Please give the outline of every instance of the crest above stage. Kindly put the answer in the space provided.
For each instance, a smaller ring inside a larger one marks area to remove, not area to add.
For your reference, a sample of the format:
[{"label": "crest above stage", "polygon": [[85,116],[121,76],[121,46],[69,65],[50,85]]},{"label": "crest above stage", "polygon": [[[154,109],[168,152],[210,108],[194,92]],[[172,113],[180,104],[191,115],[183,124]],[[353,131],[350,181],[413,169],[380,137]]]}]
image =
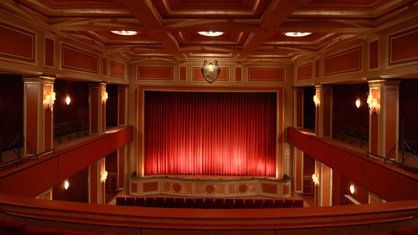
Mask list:
[{"label": "crest above stage", "polygon": [[206,61],[205,59],[202,69],[202,74],[205,79],[210,83],[214,82],[217,79],[219,75],[220,70],[217,59],[212,62],[214,63]]}]

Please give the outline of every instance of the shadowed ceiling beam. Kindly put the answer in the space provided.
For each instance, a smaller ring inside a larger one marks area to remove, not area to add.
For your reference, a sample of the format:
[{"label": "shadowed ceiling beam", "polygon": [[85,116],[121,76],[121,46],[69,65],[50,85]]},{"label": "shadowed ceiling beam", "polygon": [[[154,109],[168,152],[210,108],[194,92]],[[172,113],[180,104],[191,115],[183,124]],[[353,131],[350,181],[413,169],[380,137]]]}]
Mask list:
[{"label": "shadowed ceiling beam", "polygon": [[134,0],[136,1],[128,0],[117,0],[126,7],[139,22],[143,24],[144,28],[147,29],[147,34],[154,38],[158,40],[164,45],[167,50],[171,52],[178,61],[186,61],[186,57],[183,52],[181,52],[178,44],[174,37],[170,33],[166,31],[162,23],[162,19],[158,13],[153,7],[152,1],[146,0]]},{"label": "shadowed ceiling beam", "polygon": [[250,36],[248,40],[245,44],[242,52],[237,58],[237,62],[244,62],[248,56],[252,54],[256,49],[260,45],[269,37],[275,32],[273,29],[281,25],[292,13],[301,2],[304,2],[304,0],[276,0],[272,1],[268,11],[264,14],[262,20],[258,29]]}]

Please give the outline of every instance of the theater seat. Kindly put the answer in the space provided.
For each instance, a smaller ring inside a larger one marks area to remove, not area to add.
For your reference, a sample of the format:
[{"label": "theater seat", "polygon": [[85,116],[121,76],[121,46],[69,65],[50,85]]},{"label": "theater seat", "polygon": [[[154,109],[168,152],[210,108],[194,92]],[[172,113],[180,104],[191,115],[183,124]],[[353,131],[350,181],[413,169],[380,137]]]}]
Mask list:
[{"label": "theater seat", "polygon": [[397,228],[393,229],[393,230],[391,234],[394,235],[418,235],[418,226],[413,227]]},{"label": "theater seat", "polygon": [[65,231],[62,231],[62,235],[99,235],[99,232],[95,232],[81,231],[63,230]]},{"label": "theater seat", "polygon": [[12,221],[4,220],[0,220],[0,235],[24,235],[23,228],[25,224],[22,222]]},{"label": "theater seat", "polygon": [[116,205],[126,205],[126,198],[124,197],[116,197]]},{"label": "theater seat", "polygon": [[124,205],[133,206],[136,204],[136,199],[133,197],[126,197],[126,204]]},{"label": "theater seat", "polygon": [[391,235],[390,232],[379,232],[377,233],[366,233],[368,234],[364,233],[358,233],[354,235]]},{"label": "theater seat", "polygon": [[234,206],[234,199],[230,198],[226,198],[225,200],[224,198],[224,208],[233,208]]},{"label": "theater seat", "polygon": [[24,229],[26,235],[59,235],[60,233],[60,229],[58,228],[51,228],[32,226],[25,226]]},{"label": "theater seat", "polygon": [[264,204],[264,199],[254,199],[254,208],[262,208]]},{"label": "theater seat", "polygon": [[236,198],[234,201],[234,208],[244,208],[244,199],[240,198]]},{"label": "theater seat", "polygon": [[294,202],[293,207],[303,207],[304,205],[304,201],[300,199],[295,199]]}]

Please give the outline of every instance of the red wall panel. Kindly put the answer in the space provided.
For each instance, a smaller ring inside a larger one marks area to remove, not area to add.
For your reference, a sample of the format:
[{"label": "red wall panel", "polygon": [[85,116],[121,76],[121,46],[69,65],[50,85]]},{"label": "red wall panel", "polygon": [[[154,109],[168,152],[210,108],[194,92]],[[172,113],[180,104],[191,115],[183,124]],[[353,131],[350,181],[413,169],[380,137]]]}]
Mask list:
[{"label": "red wall panel", "polygon": [[98,56],[91,53],[86,52],[69,46],[67,45],[63,45],[62,48],[62,67],[65,68],[83,71],[97,74],[99,72],[98,70],[98,66],[99,60]]},{"label": "red wall panel", "polygon": [[55,46],[54,40],[46,38],[45,41],[45,50],[44,61],[45,65],[53,67],[55,64],[54,57],[55,51],[54,44]]},{"label": "red wall panel", "polygon": [[330,75],[349,72],[360,71],[361,69],[362,52],[361,47],[356,47],[356,48],[342,52],[338,54],[330,56],[324,58],[324,75]]},{"label": "red wall panel", "polygon": [[374,69],[378,68],[379,64],[379,43],[376,39],[376,41],[370,42],[369,47],[369,69]]},{"label": "red wall panel", "polygon": [[125,65],[121,63],[119,63],[115,61],[110,61],[110,75],[114,77],[124,78],[125,76]]},{"label": "red wall panel", "polygon": [[0,55],[2,56],[20,60],[29,61],[34,61],[35,56],[35,46],[34,48],[35,41],[35,37],[34,33],[33,33],[12,27],[0,24]]},{"label": "red wall panel", "polygon": [[310,79],[312,78],[312,63],[308,63],[297,67],[297,80],[301,80]]},{"label": "red wall panel", "polygon": [[248,80],[251,81],[284,81],[285,77],[285,68],[249,68],[248,71]]},{"label": "red wall panel", "polygon": [[171,67],[137,67],[137,80],[172,80],[174,79],[173,72],[173,68]]},{"label": "red wall panel", "polygon": [[186,75],[187,69],[184,67],[180,67],[180,80],[184,81],[185,79],[186,81]]},{"label": "red wall panel", "polygon": [[235,80],[237,81],[241,81],[242,79],[242,69],[240,68],[236,68],[235,71]]},{"label": "red wall panel", "polygon": [[418,60],[418,43],[417,45],[418,37],[418,28],[413,30],[409,30],[400,34],[390,37],[390,59],[389,63],[394,64],[401,63]]}]

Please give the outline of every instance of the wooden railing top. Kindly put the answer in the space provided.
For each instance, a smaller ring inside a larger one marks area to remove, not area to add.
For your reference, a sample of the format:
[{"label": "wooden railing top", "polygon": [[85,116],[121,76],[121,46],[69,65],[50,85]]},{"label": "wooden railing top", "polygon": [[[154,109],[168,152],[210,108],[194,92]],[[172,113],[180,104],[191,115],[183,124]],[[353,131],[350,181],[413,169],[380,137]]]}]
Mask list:
[{"label": "wooden railing top", "polygon": [[0,213],[10,216],[17,216],[22,218],[52,221],[66,223],[78,223],[92,225],[118,226],[136,228],[204,229],[259,229],[312,228],[367,225],[382,223],[409,221],[418,219],[418,200],[389,202],[381,204],[369,204],[328,207],[322,207],[255,209],[206,209],[184,208],[161,208],[102,205],[37,199],[0,194]]}]

